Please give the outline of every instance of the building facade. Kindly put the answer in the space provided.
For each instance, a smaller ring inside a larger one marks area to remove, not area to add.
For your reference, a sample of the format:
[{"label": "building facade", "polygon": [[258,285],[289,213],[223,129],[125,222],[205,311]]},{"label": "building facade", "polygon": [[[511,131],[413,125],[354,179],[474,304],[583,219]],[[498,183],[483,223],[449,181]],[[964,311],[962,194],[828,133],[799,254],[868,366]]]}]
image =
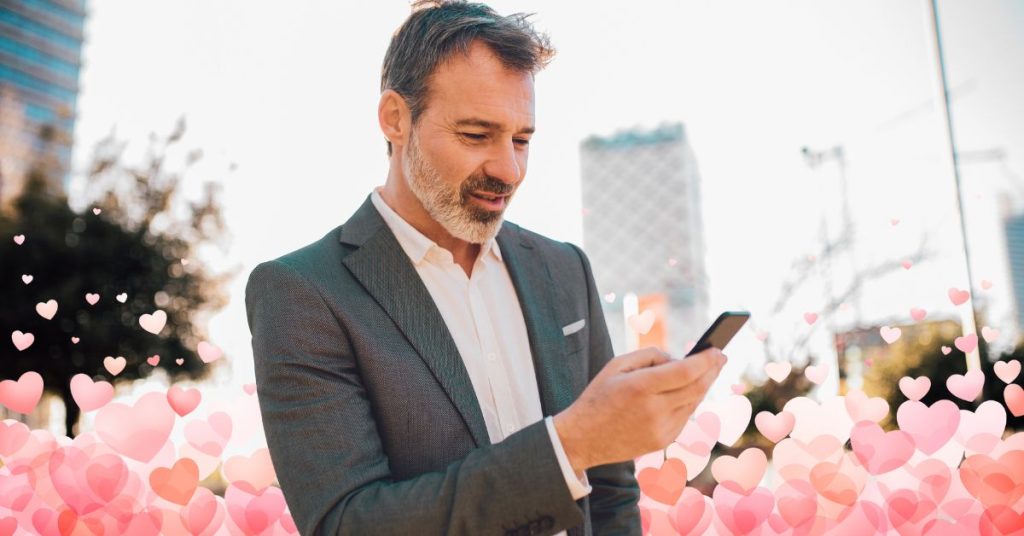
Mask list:
[{"label": "building facade", "polygon": [[85,19],[85,0],[0,0],[0,209],[7,207],[20,192],[29,173],[34,169],[42,170],[54,189],[66,191],[70,175],[71,155]]},{"label": "building facade", "polygon": [[639,297],[637,312],[643,313],[645,303],[658,304],[650,309],[659,311],[656,329],[665,341],[663,349],[674,355],[682,355],[688,344],[697,339],[708,325],[708,282],[704,261],[705,248],[701,210],[700,179],[695,157],[682,123],[660,125],[656,128],[621,131],[609,137],[592,136],[581,143],[581,163],[584,231],[583,242],[593,268],[598,289],[604,294],[602,302],[617,356],[628,350],[631,329],[625,319],[624,296],[631,293]]}]

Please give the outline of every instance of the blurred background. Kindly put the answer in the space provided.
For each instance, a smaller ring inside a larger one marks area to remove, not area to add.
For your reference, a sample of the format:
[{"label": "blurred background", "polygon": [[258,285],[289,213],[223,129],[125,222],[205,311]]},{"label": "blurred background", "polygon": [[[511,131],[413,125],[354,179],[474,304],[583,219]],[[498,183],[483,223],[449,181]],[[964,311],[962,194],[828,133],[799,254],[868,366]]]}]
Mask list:
[{"label": "blurred background", "polygon": [[[928,0],[795,1],[549,2],[489,1],[499,13],[529,12],[559,52],[536,80],[536,122],[529,172],[505,218],[554,239],[582,245],[591,259],[617,355],[650,343],[682,355],[722,310],[749,310],[753,318],[727,348],[730,361],[708,402],[745,392],[756,412],[778,412],[795,395],[819,399],[859,389],[897,404],[906,399],[895,385],[902,375],[933,377],[930,399],[949,398],[944,379],[974,363],[986,373],[984,394],[963,408],[1002,398],[1005,383],[991,374],[994,361],[1020,359],[1024,282],[1024,5],[1016,0],[937,1],[937,19]],[[303,246],[344,222],[386,176],[388,161],[376,118],[381,63],[391,35],[409,13],[408,1],[312,1],[0,0],[0,324],[4,333],[33,332],[37,340],[27,351],[0,344],[0,380],[34,369],[45,377],[47,396],[29,415],[0,407],[0,415],[71,436],[92,426],[70,401],[68,379],[78,372],[117,383],[118,400],[178,383],[202,388],[205,404],[231,406],[255,379],[242,291],[253,266]],[[138,316],[166,310],[170,328],[158,338],[139,333]],[[718,453],[770,445],[751,424],[739,443]],[[196,356],[199,342],[215,343],[225,357],[207,364]],[[54,297],[61,304],[55,320],[42,319],[31,308]],[[248,452],[263,444],[257,423],[248,442],[234,442],[226,452]],[[778,382],[764,372],[768,362],[791,363],[794,371]],[[966,354],[953,342],[966,333],[978,333],[978,349]],[[123,356],[128,364],[119,375],[104,369],[105,356]],[[968,301],[954,306],[949,289],[969,291]],[[807,379],[808,365],[827,368],[823,378]],[[1008,429],[1021,428],[1021,417],[1008,414]],[[92,306],[83,297],[94,291],[101,299]]]}]

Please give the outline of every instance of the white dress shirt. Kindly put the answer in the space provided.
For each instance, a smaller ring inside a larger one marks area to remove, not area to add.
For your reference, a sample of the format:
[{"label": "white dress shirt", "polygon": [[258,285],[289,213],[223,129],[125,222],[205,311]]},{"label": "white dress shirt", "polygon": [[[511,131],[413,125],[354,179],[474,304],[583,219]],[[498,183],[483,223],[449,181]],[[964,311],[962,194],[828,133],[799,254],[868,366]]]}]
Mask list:
[{"label": "white dress shirt", "polygon": [[526,326],[515,289],[494,238],[483,244],[469,277],[460,265],[455,263],[453,255],[417,230],[392,209],[382,198],[377,187],[371,194],[371,200],[410,259],[438,308],[455,342],[469,375],[485,421],[490,441],[495,444],[515,432],[544,418],[562,472],[572,497],[577,500],[589,494],[591,489],[584,471],[579,478],[573,471],[550,416],[543,416]]}]

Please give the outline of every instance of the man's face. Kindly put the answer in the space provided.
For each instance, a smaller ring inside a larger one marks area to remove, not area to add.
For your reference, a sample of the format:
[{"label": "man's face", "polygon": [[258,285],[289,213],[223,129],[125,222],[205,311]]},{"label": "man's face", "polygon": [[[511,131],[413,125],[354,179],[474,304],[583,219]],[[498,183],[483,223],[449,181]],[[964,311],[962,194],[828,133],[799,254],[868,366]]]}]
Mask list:
[{"label": "man's face", "polygon": [[[402,170],[410,189],[431,217],[455,237],[471,243],[483,243],[498,233],[510,199],[525,176],[528,154],[528,144],[534,125],[534,96],[532,74],[508,71],[486,46],[478,42],[473,44],[469,57],[457,55],[437,67],[430,80],[427,104],[403,151]],[[499,196],[496,201],[487,201],[474,195]]]}]

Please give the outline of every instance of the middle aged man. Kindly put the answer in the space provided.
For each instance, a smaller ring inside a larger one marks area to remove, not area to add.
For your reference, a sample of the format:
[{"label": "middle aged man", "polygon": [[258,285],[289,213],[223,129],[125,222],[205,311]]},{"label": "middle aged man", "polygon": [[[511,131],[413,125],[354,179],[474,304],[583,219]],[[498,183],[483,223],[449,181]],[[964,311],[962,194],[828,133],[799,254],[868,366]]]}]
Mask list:
[{"label": "middle aged man", "polygon": [[245,292],[261,411],[273,464],[295,522],[303,534],[641,534],[633,458],[665,447],[675,439],[721,369],[725,356],[713,349],[677,362],[653,347],[614,357],[588,258],[577,246],[543,237],[502,219],[505,209],[525,178],[529,142],[535,128],[533,75],[554,55],[546,40],[519,16],[502,17],[480,3],[422,1],[394,36],[385,57],[377,119],[388,142],[390,166],[385,185],[374,190],[346,222],[312,244],[255,267]]}]

